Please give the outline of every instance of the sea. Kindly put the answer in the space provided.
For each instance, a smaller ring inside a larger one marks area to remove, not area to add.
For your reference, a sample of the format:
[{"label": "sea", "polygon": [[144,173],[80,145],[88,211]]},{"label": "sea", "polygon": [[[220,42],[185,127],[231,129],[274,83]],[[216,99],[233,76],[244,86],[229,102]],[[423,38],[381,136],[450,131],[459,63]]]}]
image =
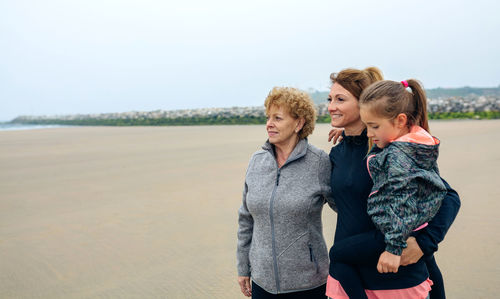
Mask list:
[{"label": "sea", "polygon": [[18,124],[4,123],[0,123],[0,131],[4,131],[25,130],[33,130],[40,129],[53,128],[68,127],[70,126],[58,125],[36,125]]}]

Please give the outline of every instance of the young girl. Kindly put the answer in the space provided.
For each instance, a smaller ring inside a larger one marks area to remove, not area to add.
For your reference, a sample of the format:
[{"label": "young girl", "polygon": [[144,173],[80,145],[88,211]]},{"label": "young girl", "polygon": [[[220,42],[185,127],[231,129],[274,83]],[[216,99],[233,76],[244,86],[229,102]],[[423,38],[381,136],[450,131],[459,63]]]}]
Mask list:
[{"label": "young girl", "polygon": [[[338,271],[335,275],[350,298],[368,298],[359,277],[353,264],[367,266],[376,266],[380,273],[396,273],[399,268],[402,250],[406,247],[406,240],[412,232],[423,228],[436,214],[446,193],[446,189],[439,175],[437,163],[439,140],[430,135],[429,131],[425,93],[418,81],[410,79],[400,82],[388,81],[380,81],[371,85],[362,93],[359,101],[361,118],[367,127],[367,136],[371,138],[375,145],[367,156],[367,167],[373,181],[372,191],[368,199],[367,208],[374,224],[383,235],[378,244],[368,243],[368,239],[373,241],[372,233],[353,236],[334,245],[331,252],[331,262],[336,263]],[[415,290],[415,298],[426,298],[428,290]]]}]

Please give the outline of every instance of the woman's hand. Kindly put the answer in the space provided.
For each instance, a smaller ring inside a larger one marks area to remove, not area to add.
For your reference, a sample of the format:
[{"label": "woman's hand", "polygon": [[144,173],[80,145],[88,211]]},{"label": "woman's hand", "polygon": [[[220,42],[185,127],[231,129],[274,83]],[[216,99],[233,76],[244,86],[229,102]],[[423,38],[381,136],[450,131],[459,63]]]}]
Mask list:
[{"label": "woman's hand", "polygon": [[342,133],[344,130],[344,128],[333,128],[331,131],[330,129],[328,141],[329,143],[333,138],[333,143],[335,144],[343,139],[342,134]]},{"label": "woman's hand", "polygon": [[415,238],[413,237],[409,237],[406,242],[407,242],[408,247],[403,250],[401,257],[401,266],[407,266],[407,265],[416,263],[423,255],[423,252],[419,246]]},{"label": "woman's hand", "polygon": [[239,276],[238,278],[238,282],[240,286],[242,292],[245,296],[250,297],[251,297],[252,291],[251,293],[250,277],[243,276]]},{"label": "woman's hand", "polygon": [[397,273],[400,264],[401,258],[401,256],[395,255],[387,251],[384,251],[381,255],[378,262],[377,267],[378,272],[381,273]]}]

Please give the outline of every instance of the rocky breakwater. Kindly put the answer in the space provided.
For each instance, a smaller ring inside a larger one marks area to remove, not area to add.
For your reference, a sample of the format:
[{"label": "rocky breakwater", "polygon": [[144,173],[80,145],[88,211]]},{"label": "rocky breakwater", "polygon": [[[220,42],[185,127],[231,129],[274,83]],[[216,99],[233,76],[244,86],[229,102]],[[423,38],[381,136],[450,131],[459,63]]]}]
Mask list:
[{"label": "rocky breakwater", "polygon": [[[263,106],[258,107],[205,108],[201,109],[167,110],[158,110],[146,112],[136,111],[117,113],[87,114],[57,115],[25,116],[20,116],[11,121],[11,123],[38,124],[85,124],[124,125],[132,124],[139,125],[157,125],[174,124],[178,121],[183,120],[188,120],[201,122],[209,120],[211,125],[221,120],[233,120],[252,119],[261,122],[265,119],[265,110]],[[500,112],[500,96],[477,96],[471,95],[463,97],[452,97],[429,99],[428,106],[428,110],[430,114],[449,113],[467,113],[490,112]],[[318,116],[323,117],[328,116],[328,102],[326,102],[317,105]],[[181,124],[192,124],[184,122]],[[229,123],[239,123],[233,121]]]}]

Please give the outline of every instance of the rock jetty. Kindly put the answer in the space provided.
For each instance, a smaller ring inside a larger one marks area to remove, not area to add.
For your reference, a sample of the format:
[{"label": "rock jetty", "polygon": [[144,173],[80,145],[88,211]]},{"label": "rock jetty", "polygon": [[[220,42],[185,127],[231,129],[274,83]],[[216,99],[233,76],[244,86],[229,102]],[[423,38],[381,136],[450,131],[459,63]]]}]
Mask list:
[{"label": "rock jetty", "polygon": [[[93,120],[134,120],[157,119],[173,119],[196,118],[230,118],[253,117],[258,118],[265,117],[265,110],[263,106],[261,107],[242,107],[220,108],[187,109],[181,110],[158,110],[146,112],[135,111],[119,113],[85,114],[61,115],[20,116],[11,121],[13,123],[29,123],[54,121],[55,124],[58,121],[75,121],[92,119]],[[462,97],[447,97],[443,98],[429,99],[428,106],[428,112],[433,113],[462,112],[477,112],[500,111],[500,96],[478,96],[470,95]],[[325,102],[317,105],[318,115],[323,116],[328,115],[327,107],[329,102]]]}]

